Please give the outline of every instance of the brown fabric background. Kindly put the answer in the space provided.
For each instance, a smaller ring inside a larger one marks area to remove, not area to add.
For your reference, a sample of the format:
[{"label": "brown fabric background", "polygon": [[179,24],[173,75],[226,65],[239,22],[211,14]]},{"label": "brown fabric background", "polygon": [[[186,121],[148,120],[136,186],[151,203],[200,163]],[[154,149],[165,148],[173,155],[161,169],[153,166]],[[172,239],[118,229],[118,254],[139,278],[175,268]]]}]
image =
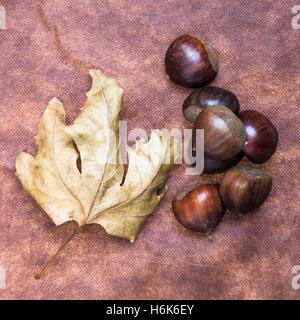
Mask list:
[{"label": "brown fabric background", "polygon": [[[293,0],[256,1],[228,0],[221,1],[177,0],[172,1],[122,0],[54,0],[50,1],[16,0],[2,0],[1,4],[7,9],[7,30],[0,31],[0,184],[0,265],[7,267],[7,288],[0,291],[0,298],[5,299],[89,299],[151,299],[155,298],[178,299],[259,299],[300,298],[300,292],[291,288],[292,266],[300,263],[299,172],[300,168],[299,128],[300,114],[299,108],[300,30],[293,30],[291,26]],[[84,102],[90,82],[87,72],[89,67],[98,67],[118,80],[126,92],[121,119],[128,121],[129,130],[137,126],[146,129],[184,127],[188,126],[181,113],[181,105],[189,90],[177,87],[166,80],[163,67],[164,55],[170,41],[176,36],[187,32],[198,34],[208,39],[220,53],[220,71],[214,84],[230,89],[239,96],[242,109],[255,109],[267,115],[279,129],[280,142],[277,154],[262,167],[274,177],[274,188],[268,201],[253,215],[237,219],[228,214],[213,236],[213,241],[189,232],[178,224],[171,211],[171,199],[181,188],[202,178],[185,176],[183,166],[176,167],[169,180],[169,192],[143,229],[137,241],[132,245],[124,240],[108,236],[100,227],[89,227],[69,245],[43,280],[37,282],[32,276],[68,236],[72,231],[72,224],[55,227],[47,216],[23,190],[15,175],[15,157],[19,151],[24,150],[34,153],[36,149],[33,138],[37,131],[39,120],[49,100],[56,95],[63,101],[71,122]]]}]

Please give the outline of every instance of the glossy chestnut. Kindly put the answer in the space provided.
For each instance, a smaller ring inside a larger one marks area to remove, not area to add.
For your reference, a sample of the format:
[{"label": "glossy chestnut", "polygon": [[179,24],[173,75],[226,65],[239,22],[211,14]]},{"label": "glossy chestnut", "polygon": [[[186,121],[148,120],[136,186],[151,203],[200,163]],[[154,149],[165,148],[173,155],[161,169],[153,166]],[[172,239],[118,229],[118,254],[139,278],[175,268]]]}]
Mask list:
[{"label": "glossy chestnut", "polygon": [[190,230],[202,233],[208,233],[214,230],[222,219],[225,213],[225,208],[221,200],[219,193],[219,184],[213,181],[202,181],[198,186],[191,186],[180,192],[173,201],[172,205],[174,213],[178,221],[185,227]]},{"label": "glossy chestnut", "polygon": [[195,90],[186,98],[183,104],[182,108],[184,116],[188,121],[194,122],[199,114],[205,107],[222,105],[228,108],[237,115],[239,114],[240,106],[239,102],[236,96],[231,92],[222,88],[210,86]]},{"label": "glossy chestnut", "polygon": [[255,210],[261,206],[267,198],[271,191],[272,187],[272,178],[267,174],[257,169],[245,167],[235,167],[226,172],[220,186],[220,194],[223,202],[226,208],[231,211],[238,214],[246,213]]},{"label": "glossy chestnut", "polygon": [[247,140],[243,150],[248,159],[257,164],[266,162],[274,153],[276,151],[278,140],[278,134],[277,130],[270,120],[262,114],[254,110],[245,110],[240,113],[240,118],[243,123],[246,132]]},{"label": "glossy chestnut", "polygon": [[204,129],[204,152],[206,157],[209,158],[219,160],[226,160],[232,158],[241,152],[246,140],[246,134],[241,120],[229,109],[223,106],[211,106],[203,109],[203,110],[198,116],[193,126],[193,149],[195,149],[197,143],[196,138],[196,129]]},{"label": "glossy chestnut", "polygon": [[206,84],[215,78],[218,68],[218,58],[216,52],[207,42],[189,34],[184,34],[175,39],[170,45],[165,56],[165,70],[169,78],[177,84],[187,87],[199,87]]}]

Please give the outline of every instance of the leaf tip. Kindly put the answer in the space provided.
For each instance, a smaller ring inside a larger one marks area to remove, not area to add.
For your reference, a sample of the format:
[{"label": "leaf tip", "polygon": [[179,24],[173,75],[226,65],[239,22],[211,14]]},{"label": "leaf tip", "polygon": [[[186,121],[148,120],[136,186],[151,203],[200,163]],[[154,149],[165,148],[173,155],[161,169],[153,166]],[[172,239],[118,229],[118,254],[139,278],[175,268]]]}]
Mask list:
[{"label": "leaf tip", "polygon": [[133,237],[129,238],[129,240],[131,244],[134,243],[135,239],[136,241],[136,237]]},{"label": "leaf tip", "polygon": [[62,102],[56,97],[54,97],[49,101],[49,105],[56,105],[60,104],[61,106]]},{"label": "leaf tip", "polygon": [[50,109],[62,111],[64,112],[63,105],[61,101],[56,97],[53,98],[49,101],[47,109]]}]

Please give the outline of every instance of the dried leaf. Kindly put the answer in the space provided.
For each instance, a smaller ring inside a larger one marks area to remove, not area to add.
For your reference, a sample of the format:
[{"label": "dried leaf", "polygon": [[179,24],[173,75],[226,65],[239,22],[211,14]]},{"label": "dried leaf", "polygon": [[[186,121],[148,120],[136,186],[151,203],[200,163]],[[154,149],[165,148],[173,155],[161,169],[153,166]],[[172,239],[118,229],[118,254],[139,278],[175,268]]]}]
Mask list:
[{"label": "dried leaf", "polygon": [[[56,225],[69,221],[74,220],[80,225],[95,223],[100,224],[109,234],[129,239],[132,243],[136,239],[141,226],[149,214],[153,212],[166,191],[166,179],[174,161],[174,139],[164,132],[157,130],[152,132],[149,140],[145,143],[137,143],[135,148],[127,148],[129,164],[125,182],[121,185],[125,169],[119,160],[119,145],[118,136],[119,114],[121,108],[123,92],[115,80],[107,77],[98,70],[91,70],[92,87],[87,94],[87,100],[78,117],[70,127],[65,124],[65,113],[62,103],[56,98],[51,100],[40,122],[39,131],[36,140],[39,150],[35,157],[23,152],[19,154],[16,160],[16,167],[17,175],[23,186],[52,219]],[[81,172],[77,166],[78,156],[81,160]]]}]

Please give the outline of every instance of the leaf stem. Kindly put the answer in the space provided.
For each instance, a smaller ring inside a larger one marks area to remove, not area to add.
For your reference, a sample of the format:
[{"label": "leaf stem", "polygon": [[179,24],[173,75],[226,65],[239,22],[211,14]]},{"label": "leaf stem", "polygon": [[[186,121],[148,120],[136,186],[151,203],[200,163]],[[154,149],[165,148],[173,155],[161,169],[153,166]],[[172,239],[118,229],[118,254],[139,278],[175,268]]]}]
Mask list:
[{"label": "leaf stem", "polygon": [[50,267],[51,267],[53,263],[63,250],[68,244],[75,236],[80,230],[82,226],[78,226],[73,232],[69,238],[65,241],[51,258],[43,267],[39,272],[34,275],[36,276],[34,276],[36,280],[40,280],[45,274]]}]

